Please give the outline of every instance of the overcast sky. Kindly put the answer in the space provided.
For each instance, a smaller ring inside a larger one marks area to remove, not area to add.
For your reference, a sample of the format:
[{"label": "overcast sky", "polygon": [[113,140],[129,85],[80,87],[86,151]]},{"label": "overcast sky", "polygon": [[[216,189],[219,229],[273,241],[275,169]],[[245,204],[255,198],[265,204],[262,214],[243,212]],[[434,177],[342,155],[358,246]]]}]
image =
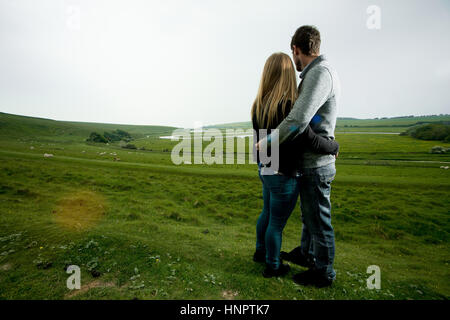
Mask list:
[{"label": "overcast sky", "polygon": [[[281,51],[290,55],[290,40],[297,27],[306,24],[318,26],[322,36],[322,51],[338,71],[342,84],[342,98],[338,107],[338,116],[365,118],[390,116],[450,113],[450,0],[409,1],[351,0],[346,1],[220,0],[160,0],[156,1],[132,0],[0,0],[0,111],[4,112],[62,120],[192,127],[196,121],[205,125],[249,120],[250,107],[255,97],[265,60],[273,53]],[[367,7],[377,5],[381,11],[380,29],[369,29]]]}]

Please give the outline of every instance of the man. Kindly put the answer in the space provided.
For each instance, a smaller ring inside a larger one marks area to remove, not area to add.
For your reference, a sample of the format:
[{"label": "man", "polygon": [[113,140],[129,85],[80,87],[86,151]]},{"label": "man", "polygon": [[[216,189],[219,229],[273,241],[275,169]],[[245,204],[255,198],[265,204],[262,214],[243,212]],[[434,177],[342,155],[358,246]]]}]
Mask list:
[{"label": "man", "polygon": [[[281,258],[309,268],[307,271],[294,275],[294,282],[304,285],[314,285],[318,287],[330,286],[335,279],[336,275],[333,265],[335,252],[334,231],[331,222],[331,204],[330,200],[331,184],[336,173],[335,166],[335,156],[319,154],[311,152],[304,152],[299,160],[299,175],[298,180],[300,192],[303,227],[300,246],[288,253],[282,252]],[[258,142],[257,149],[267,148],[274,134],[278,134],[278,140],[280,144],[293,139],[304,131],[309,123],[315,132],[325,137],[333,139],[336,122],[337,108],[337,102],[340,92],[340,85],[336,72],[329,64],[324,55],[320,55],[320,45],[321,41],[319,32],[314,26],[303,26],[297,29],[291,41],[293,60],[300,74],[299,96],[289,114],[277,128],[277,132]]]}]

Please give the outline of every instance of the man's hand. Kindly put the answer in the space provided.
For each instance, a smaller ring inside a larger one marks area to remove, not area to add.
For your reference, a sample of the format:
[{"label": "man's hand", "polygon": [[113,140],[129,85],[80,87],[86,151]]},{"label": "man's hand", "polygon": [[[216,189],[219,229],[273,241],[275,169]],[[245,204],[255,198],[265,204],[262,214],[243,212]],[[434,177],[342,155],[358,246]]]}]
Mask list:
[{"label": "man's hand", "polygon": [[255,144],[255,147],[258,152],[260,148],[259,142]]}]

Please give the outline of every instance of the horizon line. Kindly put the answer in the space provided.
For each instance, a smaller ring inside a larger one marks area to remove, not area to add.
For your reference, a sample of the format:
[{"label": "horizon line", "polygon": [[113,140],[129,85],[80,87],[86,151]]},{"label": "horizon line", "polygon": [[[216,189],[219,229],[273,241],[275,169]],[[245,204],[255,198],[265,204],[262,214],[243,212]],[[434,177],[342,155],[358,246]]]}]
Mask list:
[{"label": "horizon line", "polygon": [[[64,120],[27,115],[10,113],[6,112],[0,111],[0,113],[31,118],[64,122],[88,123],[95,124],[108,124],[130,126],[159,126],[163,127],[184,128],[192,128],[190,127],[185,127],[169,125],[159,124],[140,124],[126,123],[104,122],[86,121],[68,120]],[[387,117],[362,118],[358,118],[346,116],[341,116],[337,117],[337,120],[341,119],[362,120],[381,120],[385,119],[408,118],[428,117],[435,116],[450,116],[450,114],[425,114],[421,115],[407,115]],[[232,122],[203,125],[202,127],[210,127],[215,126],[228,125],[237,123],[241,123],[252,122],[249,120],[245,121],[236,121]]]}]

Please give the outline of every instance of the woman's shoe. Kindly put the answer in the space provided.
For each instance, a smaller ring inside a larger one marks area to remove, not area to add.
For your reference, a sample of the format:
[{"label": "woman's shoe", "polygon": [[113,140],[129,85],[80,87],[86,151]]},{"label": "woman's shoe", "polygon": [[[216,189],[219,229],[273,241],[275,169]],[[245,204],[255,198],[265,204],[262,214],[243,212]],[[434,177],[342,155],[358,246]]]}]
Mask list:
[{"label": "woman's shoe", "polygon": [[253,261],[261,263],[265,262],[265,252],[261,251],[255,251],[254,255],[253,256]]},{"label": "woman's shoe", "polygon": [[263,272],[263,276],[266,278],[274,277],[278,277],[286,275],[290,270],[290,266],[286,264],[283,264],[281,263],[278,269],[275,270],[268,266],[267,265],[265,269]]}]

